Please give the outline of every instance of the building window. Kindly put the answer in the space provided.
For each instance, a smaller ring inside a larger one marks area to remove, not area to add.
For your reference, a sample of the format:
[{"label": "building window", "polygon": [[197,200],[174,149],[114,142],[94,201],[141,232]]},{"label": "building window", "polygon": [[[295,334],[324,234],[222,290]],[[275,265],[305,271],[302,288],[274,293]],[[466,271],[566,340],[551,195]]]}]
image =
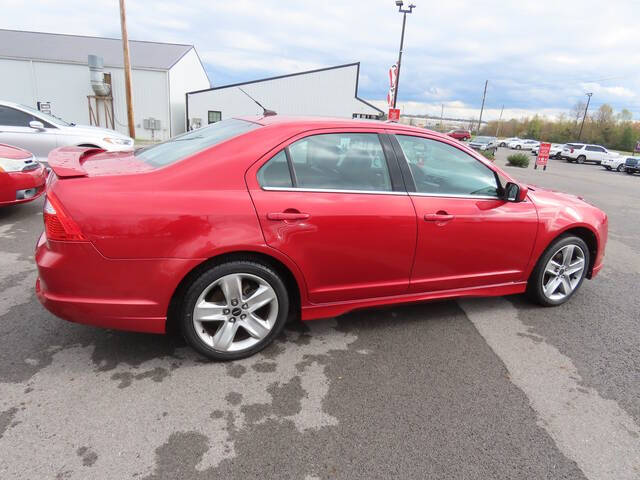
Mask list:
[{"label": "building window", "polygon": [[208,111],[208,124],[216,123],[217,122],[221,120],[221,112],[219,111]]}]

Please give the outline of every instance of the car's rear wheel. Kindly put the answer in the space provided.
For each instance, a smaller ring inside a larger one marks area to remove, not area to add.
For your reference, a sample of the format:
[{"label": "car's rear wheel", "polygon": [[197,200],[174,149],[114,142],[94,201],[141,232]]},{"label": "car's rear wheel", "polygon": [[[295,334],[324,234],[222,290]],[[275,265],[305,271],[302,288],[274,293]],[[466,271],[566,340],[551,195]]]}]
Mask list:
[{"label": "car's rear wheel", "polygon": [[560,152],[556,154],[555,157],[556,159],[560,159],[562,158],[562,154]]},{"label": "car's rear wheel", "polygon": [[589,248],[581,238],[571,235],[567,235],[559,238],[550,246],[540,258],[529,280],[527,292],[531,299],[544,306],[555,306],[560,305],[568,301],[581,285],[587,272],[590,259]]},{"label": "car's rear wheel", "polygon": [[583,155],[581,155],[577,157],[577,163],[580,164],[584,164],[586,157]]},{"label": "car's rear wheel", "polygon": [[289,296],[284,283],[278,274],[266,265],[250,261],[235,261],[216,266],[200,275],[187,290],[182,303],[181,320],[182,333],[189,344],[197,351],[210,359],[221,360],[231,360],[247,357],[263,349],[273,341],[285,324],[289,309]]},{"label": "car's rear wheel", "polygon": [[612,169],[612,167],[607,165],[606,167],[605,165],[605,169],[611,171]]},{"label": "car's rear wheel", "polygon": [[620,164],[616,169],[617,172],[623,172],[625,170],[625,166],[622,164]]},{"label": "car's rear wheel", "polygon": [[516,145],[515,148],[516,150],[520,150],[521,148],[521,146],[520,145]]}]

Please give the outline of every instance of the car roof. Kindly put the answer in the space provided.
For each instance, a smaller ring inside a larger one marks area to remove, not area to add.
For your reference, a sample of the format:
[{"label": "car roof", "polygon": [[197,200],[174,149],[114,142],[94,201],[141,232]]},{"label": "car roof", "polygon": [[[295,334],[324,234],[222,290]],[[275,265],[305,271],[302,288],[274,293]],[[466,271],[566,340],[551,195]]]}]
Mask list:
[{"label": "car roof", "polygon": [[327,117],[304,117],[277,115],[263,116],[254,117],[250,116],[242,117],[238,117],[239,119],[256,123],[265,126],[281,126],[313,128],[381,128],[398,131],[409,131],[423,134],[428,133],[433,136],[444,139],[451,139],[446,134],[423,128],[393,122],[376,120],[348,119]]}]

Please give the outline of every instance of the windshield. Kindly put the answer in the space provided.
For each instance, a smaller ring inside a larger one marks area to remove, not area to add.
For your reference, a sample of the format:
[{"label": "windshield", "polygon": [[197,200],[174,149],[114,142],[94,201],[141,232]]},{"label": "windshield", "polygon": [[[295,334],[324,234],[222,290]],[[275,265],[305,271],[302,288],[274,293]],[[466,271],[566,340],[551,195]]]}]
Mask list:
[{"label": "windshield", "polygon": [[476,137],[473,141],[475,143],[489,143],[492,141],[492,137],[478,136],[480,137]]},{"label": "windshield", "polygon": [[65,121],[55,116],[21,104],[20,108],[31,113],[36,116],[42,118],[47,121],[56,125],[65,126],[73,126],[74,124]]},{"label": "windshield", "polygon": [[173,138],[165,142],[135,151],[135,157],[155,167],[162,167],[176,162],[205,149],[260,127],[258,124],[236,119],[230,119],[217,122],[206,127],[191,131]]}]

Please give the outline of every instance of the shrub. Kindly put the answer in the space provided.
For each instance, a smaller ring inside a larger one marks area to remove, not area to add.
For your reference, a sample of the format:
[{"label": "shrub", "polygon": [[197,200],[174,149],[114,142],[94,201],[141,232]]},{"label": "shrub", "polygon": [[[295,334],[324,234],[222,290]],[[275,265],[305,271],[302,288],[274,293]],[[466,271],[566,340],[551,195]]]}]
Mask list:
[{"label": "shrub", "polygon": [[529,157],[525,154],[522,153],[513,154],[507,157],[508,165],[524,168],[528,167],[530,161]]},{"label": "shrub", "polygon": [[493,162],[495,161],[495,151],[493,150],[481,150],[480,152],[484,157]]}]

